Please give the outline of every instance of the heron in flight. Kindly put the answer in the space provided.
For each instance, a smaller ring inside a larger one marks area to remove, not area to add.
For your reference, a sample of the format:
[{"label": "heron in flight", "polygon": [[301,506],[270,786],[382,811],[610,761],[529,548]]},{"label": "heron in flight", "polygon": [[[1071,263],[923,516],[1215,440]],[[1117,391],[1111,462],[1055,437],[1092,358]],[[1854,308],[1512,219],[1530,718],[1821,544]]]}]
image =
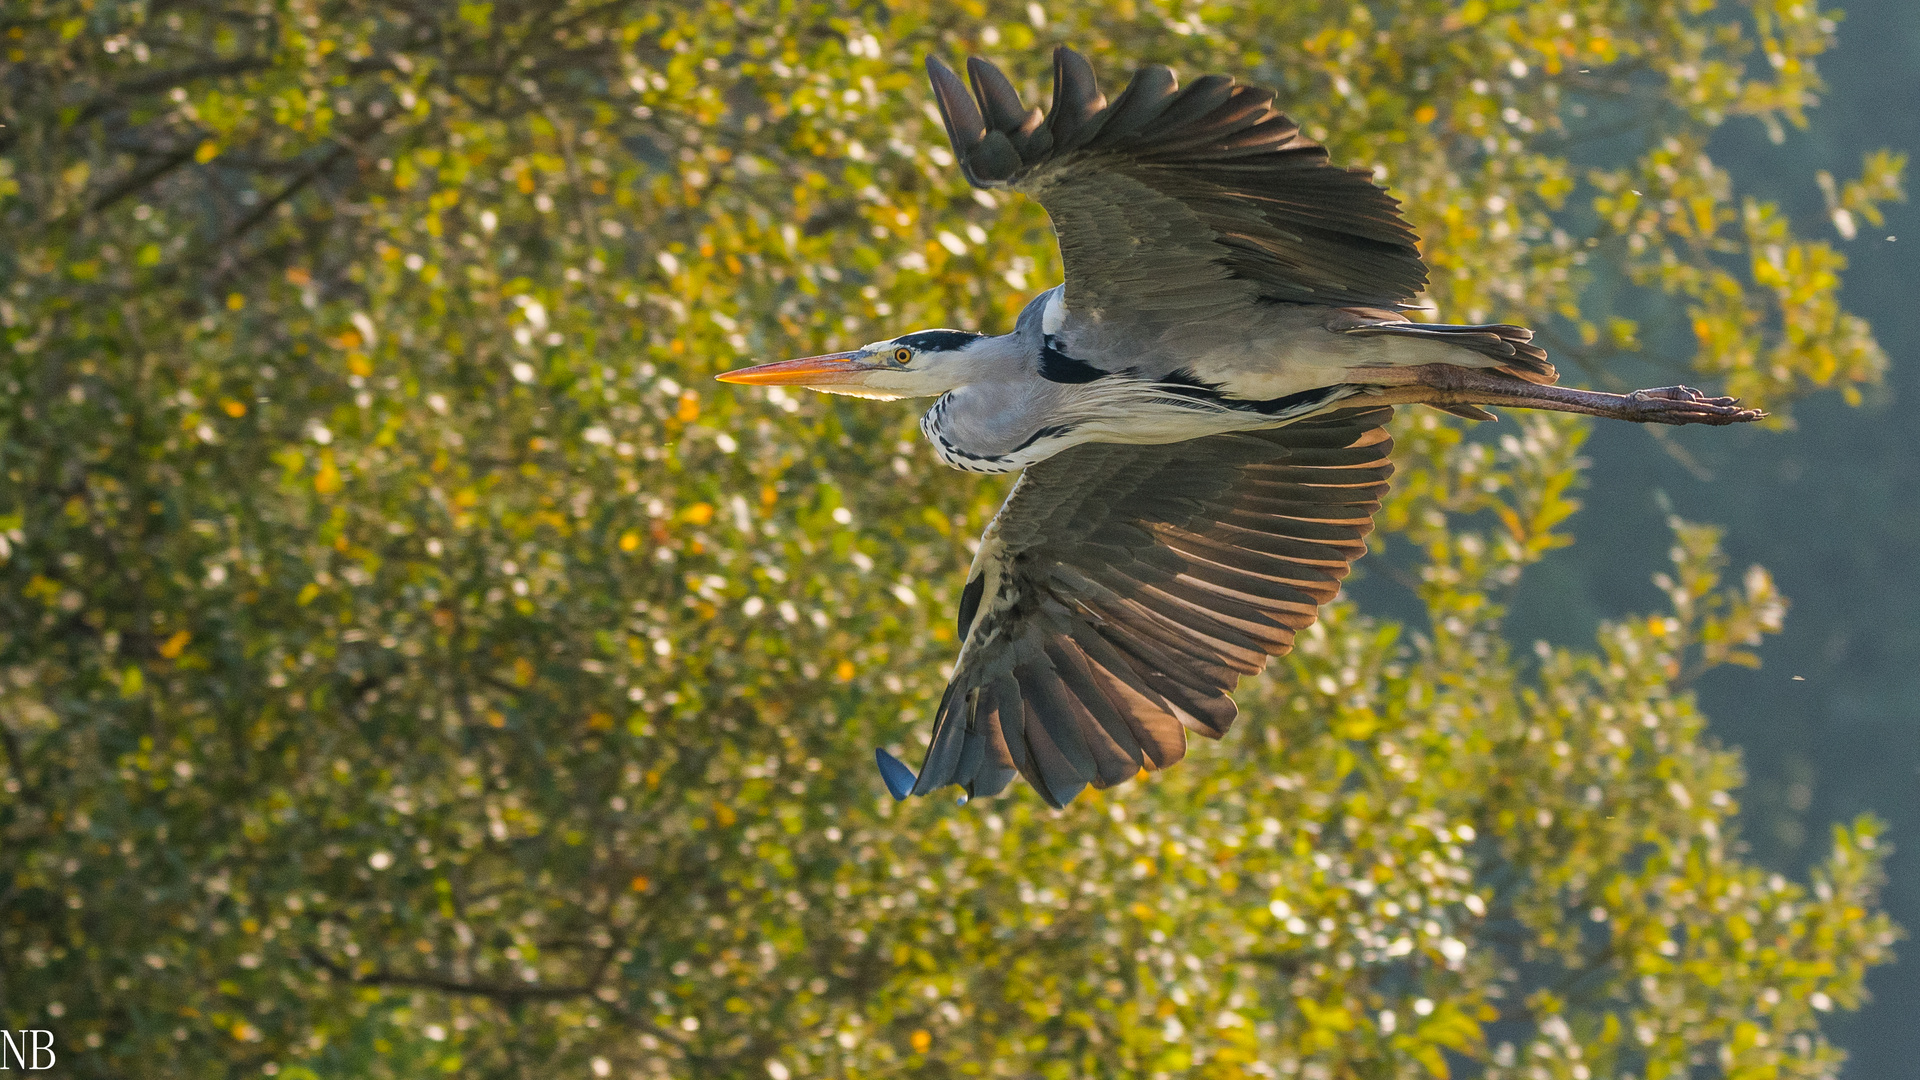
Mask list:
[{"label": "heron in flight", "polygon": [[1367,170],[1339,168],[1273,104],[1274,92],[1211,74],[1181,88],[1169,67],[1146,67],[1109,103],[1085,57],[1056,48],[1051,110],[1027,109],[1002,71],[978,57],[967,62],[973,92],[937,58],[926,61],[934,94],[962,172],[975,187],[1018,190],[1043,204],[1059,238],[1066,281],[1034,297],[1003,336],[931,328],[843,352],[734,370],[720,379],[885,399],[938,397],[920,425],[941,461],[965,471],[1023,473],[983,537],[958,606],[959,657],[919,774],[879,750],[881,772],[896,799],[958,784],[968,798],[999,794],[1017,772],[1052,806],[1177,762],[1189,731],[1218,740],[1237,714],[1229,691],[1291,647],[1361,554],[1392,469],[1387,425],[1397,404],[1423,403],[1476,419],[1493,419],[1482,405],[1541,408],[1668,424],[1743,422],[1764,414],[1681,386],[1617,395],[1554,386],[1557,373],[1526,327],[1419,323],[1405,316],[1428,280],[1413,232]]}]

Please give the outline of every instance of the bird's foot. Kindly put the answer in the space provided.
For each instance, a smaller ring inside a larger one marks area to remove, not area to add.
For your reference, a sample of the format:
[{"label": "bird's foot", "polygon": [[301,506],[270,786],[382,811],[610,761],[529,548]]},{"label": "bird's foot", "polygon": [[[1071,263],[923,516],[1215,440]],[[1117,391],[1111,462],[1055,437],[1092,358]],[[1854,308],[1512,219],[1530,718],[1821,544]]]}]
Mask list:
[{"label": "bird's foot", "polygon": [[1738,399],[1731,397],[1708,397],[1700,391],[1683,385],[1637,390],[1625,396],[1624,413],[1620,418],[1644,422],[1672,424],[1696,424],[1723,425],[1756,421],[1767,415],[1763,410],[1740,407]]}]

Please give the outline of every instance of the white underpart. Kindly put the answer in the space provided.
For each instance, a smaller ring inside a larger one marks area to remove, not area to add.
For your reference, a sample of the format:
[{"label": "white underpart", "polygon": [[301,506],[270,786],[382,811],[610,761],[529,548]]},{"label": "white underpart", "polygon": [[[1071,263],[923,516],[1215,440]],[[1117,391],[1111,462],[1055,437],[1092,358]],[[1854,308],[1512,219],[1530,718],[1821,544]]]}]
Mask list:
[{"label": "white underpart", "polygon": [[1361,336],[1316,330],[1295,330],[1248,342],[1230,341],[1202,351],[1186,350],[1187,366],[1195,376],[1215,386],[1228,395],[1245,400],[1270,400],[1348,381],[1347,371],[1354,367],[1394,367],[1444,363],[1467,367],[1496,367],[1503,362],[1440,339],[1393,336]]},{"label": "white underpart", "polygon": [[1069,444],[1092,441],[1137,444],[1159,444],[1179,442],[1221,433],[1279,426],[1276,419],[1182,396],[1174,392],[1156,393],[1157,385],[1123,377],[1110,377],[1083,385],[1057,421],[1076,426]]},{"label": "white underpart", "polygon": [[1020,471],[1080,443],[1164,444],[1181,442],[1218,434],[1280,426],[1298,417],[1276,417],[1232,409],[1180,395],[1176,386],[1160,393],[1155,384],[1116,375],[1074,387],[1074,393],[1058,410],[1034,419],[1036,425],[1069,427],[1065,433],[1043,437],[1019,448],[987,456],[968,455],[987,449],[966,446],[952,433],[951,416],[937,407],[922,418],[922,430],[945,465],[968,472],[1003,473]]}]

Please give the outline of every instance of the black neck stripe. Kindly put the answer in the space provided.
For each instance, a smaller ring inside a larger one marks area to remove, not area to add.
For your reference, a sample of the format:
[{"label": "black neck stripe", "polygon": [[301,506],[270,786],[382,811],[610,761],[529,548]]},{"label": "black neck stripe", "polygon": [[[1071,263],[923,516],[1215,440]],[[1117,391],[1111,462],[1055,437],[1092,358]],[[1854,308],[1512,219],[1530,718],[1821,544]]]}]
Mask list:
[{"label": "black neck stripe", "polygon": [[1189,369],[1181,368],[1159,379],[1157,388],[1162,392],[1240,411],[1272,416],[1309,411],[1314,407],[1343,396],[1347,388],[1345,384],[1337,384],[1265,400],[1253,400],[1228,397],[1215,385],[1199,379]]}]

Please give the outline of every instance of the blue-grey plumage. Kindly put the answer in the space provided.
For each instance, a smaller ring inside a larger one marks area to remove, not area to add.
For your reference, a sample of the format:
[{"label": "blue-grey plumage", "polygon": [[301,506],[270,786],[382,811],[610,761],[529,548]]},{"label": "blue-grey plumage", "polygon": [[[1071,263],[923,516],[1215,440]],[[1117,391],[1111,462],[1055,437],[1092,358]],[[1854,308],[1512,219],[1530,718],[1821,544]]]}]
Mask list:
[{"label": "blue-grey plumage", "polygon": [[[1511,327],[1429,327],[1408,322],[1393,312],[1272,303],[1231,324],[1199,324],[1149,339],[1136,338],[1115,322],[1066,311],[1060,285],[1031,300],[1007,335],[981,335],[949,330],[920,331],[844,353],[727,373],[729,381],[796,383],[822,391],[888,399],[939,395],[921,423],[924,434],[946,465],[972,472],[1014,472],[1086,442],[1164,444],[1281,424],[1368,391],[1368,385],[1347,381],[1353,368],[1408,367],[1440,363],[1502,370],[1516,361],[1498,350],[1524,330]],[[1418,328],[1421,334],[1381,332],[1397,327]]]},{"label": "blue-grey plumage", "polygon": [[966,471],[1024,473],[981,541],[959,608],[962,649],[919,774],[879,750],[876,759],[895,798],[956,783],[970,796],[998,794],[1017,772],[1056,807],[1087,785],[1108,786],[1180,759],[1187,730],[1219,739],[1233,719],[1232,687],[1289,649],[1360,555],[1390,474],[1389,405],[1418,402],[1484,420],[1484,404],[1554,409],[1668,424],[1745,422],[1764,415],[1680,386],[1620,396],[1554,386],[1556,372],[1523,326],[1416,323],[1406,317],[1427,279],[1414,234],[1369,171],[1337,168],[1272,102],[1272,92],[1209,75],[1182,89],[1169,68],[1148,67],[1109,105],[1082,56],[1056,49],[1052,110],[1029,110],[993,64],[969,60],[972,92],[939,60],[927,60],[935,97],[962,171],[975,186],[1020,190],[1046,207],[1059,239],[1067,280],[1031,300],[1005,335],[926,329],[844,352],[746,368],[721,379],[878,398],[937,397],[921,428],[943,462]]}]

